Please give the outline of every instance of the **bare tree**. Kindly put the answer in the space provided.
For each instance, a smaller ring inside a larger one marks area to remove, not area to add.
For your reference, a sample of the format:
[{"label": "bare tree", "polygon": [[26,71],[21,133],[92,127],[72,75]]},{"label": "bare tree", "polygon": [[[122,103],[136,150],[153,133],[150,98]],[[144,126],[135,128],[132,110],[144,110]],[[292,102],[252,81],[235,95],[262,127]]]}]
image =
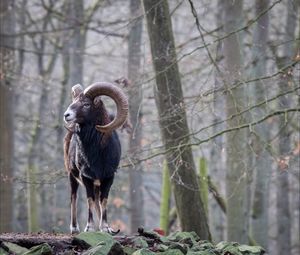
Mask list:
[{"label": "bare tree", "polygon": [[[235,241],[243,243],[247,243],[248,239],[248,234],[247,189],[247,169],[245,157],[247,143],[246,138],[246,130],[236,130],[227,134],[226,155],[227,161],[226,168],[226,183],[227,205],[227,238],[231,241]],[[227,117],[238,114],[244,107],[245,92],[243,87],[233,89],[229,86],[242,79],[243,66],[242,61],[241,33],[234,33],[224,40],[224,59],[227,71],[226,76],[226,86],[228,91],[226,95],[226,105]],[[226,1],[224,4],[225,17],[224,18],[224,30],[226,34],[236,30],[243,24],[243,1]],[[245,122],[242,116],[238,116],[227,120],[227,127],[229,128],[240,125]]]},{"label": "bare tree", "polygon": [[13,201],[12,176],[13,172],[13,166],[12,162],[13,154],[13,94],[12,84],[14,72],[14,37],[12,36],[14,32],[14,1],[5,0],[0,2],[0,84],[0,162],[0,232],[5,232],[12,231]]},{"label": "bare tree", "polygon": [[[142,130],[141,117],[142,119],[142,87],[139,82],[140,78],[141,54],[142,19],[140,16],[141,11],[141,4],[140,0],[130,0],[130,15],[133,20],[130,25],[130,29],[128,41],[128,77],[130,81],[129,96],[130,108],[129,106],[130,119],[133,129],[129,141],[129,153],[134,157],[141,148]],[[144,225],[144,209],[143,182],[142,167],[140,163],[136,163],[129,171],[130,193],[130,206],[131,212],[130,216],[131,232],[136,232],[138,228]]]},{"label": "bare tree", "polygon": [[185,231],[194,231],[203,239],[207,240],[211,238],[208,226],[207,218],[200,195],[195,169],[195,165],[189,139],[189,130],[186,115],[183,95],[176,58],[176,54],[171,21],[169,11],[168,1],[154,0],[144,0],[143,2],[147,19],[148,34],[150,40],[153,64],[156,75],[156,86],[154,87],[155,99],[159,114],[159,120],[162,138],[167,154],[166,156],[172,182],[177,210],[182,229]]},{"label": "bare tree", "polygon": [[[268,230],[269,186],[271,171],[271,161],[268,149],[270,130],[269,122],[264,122],[254,128],[254,135],[255,135],[253,144],[255,172],[255,186],[252,209],[252,237],[261,245],[266,248],[268,247]],[[267,12],[257,20],[254,32],[253,47],[253,65],[254,63],[253,71],[254,77],[260,77],[266,73],[268,31],[269,29],[269,13]],[[253,96],[255,100],[256,105],[266,99],[267,92],[263,82],[258,81],[255,85],[255,91]],[[263,1],[256,0],[256,16],[268,8],[269,0],[261,0]],[[250,114],[256,118],[260,118],[267,114],[266,103],[262,107],[258,107]]]},{"label": "bare tree", "polygon": [[[289,173],[285,167],[285,163],[288,159],[291,148],[291,128],[285,116],[280,116],[279,125],[280,132],[279,145],[278,173],[277,194],[277,221],[278,225],[277,232],[277,245],[278,254],[291,254],[291,220],[289,192]],[[290,0],[287,4],[287,14],[286,18],[284,40],[286,43],[283,50],[283,58],[277,58],[279,68],[288,64],[292,61],[297,52],[293,48],[292,42],[295,40],[295,32],[297,17],[297,9],[299,8],[299,4],[293,4]],[[290,107],[291,103],[291,97],[287,95],[279,97],[279,107],[285,109]],[[283,77],[279,84],[279,89],[281,93],[287,90],[290,78],[288,75]]]}]

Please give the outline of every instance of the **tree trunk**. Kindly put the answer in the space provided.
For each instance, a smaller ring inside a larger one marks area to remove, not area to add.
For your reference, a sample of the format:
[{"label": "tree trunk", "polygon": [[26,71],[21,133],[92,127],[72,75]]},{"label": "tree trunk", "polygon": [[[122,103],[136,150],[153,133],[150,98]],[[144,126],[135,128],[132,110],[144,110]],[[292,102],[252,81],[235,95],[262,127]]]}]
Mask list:
[{"label": "tree trunk", "polygon": [[[59,168],[64,168],[63,159],[63,138],[65,134],[63,119],[63,114],[71,100],[71,89],[74,84],[83,84],[83,71],[84,61],[83,52],[85,41],[86,32],[83,25],[84,19],[84,8],[82,0],[74,1],[67,0],[63,6],[63,12],[67,14],[63,22],[62,27],[65,28],[62,39],[63,41],[62,54],[63,52],[62,60],[63,78],[61,86],[60,97],[58,112],[57,145],[57,152],[59,156]],[[55,200],[57,208],[65,208],[65,201],[70,199],[69,194],[64,194],[63,197],[61,191],[65,190],[66,184],[65,179],[56,184],[56,189]],[[79,223],[81,218],[85,220],[86,217],[84,209],[85,204],[80,202],[85,200],[85,192],[78,192],[78,209]],[[69,216],[64,219],[67,223],[69,220]],[[58,215],[58,219],[63,217],[66,215]],[[66,29],[72,26],[72,30]]]},{"label": "tree trunk", "polygon": [[[266,249],[268,248],[268,229],[269,186],[271,171],[271,164],[272,162],[268,151],[267,151],[270,128],[269,123],[266,121],[254,127],[255,137],[253,142],[254,156],[254,163],[256,171],[255,178],[255,189],[253,198],[252,213],[252,223],[251,225],[252,229],[251,233],[256,242]],[[269,20],[268,12],[258,19],[254,33],[253,47],[254,77],[261,77],[266,74],[266,64],[267,58],[266,54],[267,47]],[[264,83],[259,80],[255,85],[255,89],[254,94],[255,100],[252,100],[256,103],[262,102],[266,97],[266,91]],[[268,8],[269,0],[256,0],[256,16]],[[251,112],[251,114],[254,118],[260,119],[267,114],[266,103],[264,106],[255,108],[257,109]]]},{"label": "tree trunk", "polygon": [[168,3],[166,0],[143,0],[144,7],[147,19],[148,34],[150,40],[153,63],[156,75],[156,86],[154,87],[155,99],[158,110],[161,134],[165,149],[167,152],[166,156],[169,170],[172,181],[176,206],[181,226],[184,231],[194,231],[203,239],[210,239],[210,236],[207,219],[202,200],[201,199],[197,179],[195,165],[190,145],[189,132],[185,110],[183,95],[176,57],[175,47]]},{"label": "tree trunk", "polygon": [[[279,142],[279,153],[280,157],[278,161],[277,208],[277,241],[278,247],[277,245],[278,254],[291,254],[291,227],[290,206],[289,195],[290,191],[289,186],[289,172],[283,168],[281,162],[285,162],[287,156],[288,157],[291,150],[291,132],[289,124],[286,120],[287,116],[281,115],[279,122],[280,135]],[[295,32],[297,16],[297,11],[298,5],[288,1],[287,4],[287,17],[285,27],[286,34],[283,40],[287,42],[284,47],[282,60],[279,64],[279,68],[288,64],[292,61],[295,54],[292,43],[295,39]],[[291,98],[288,96],[281,96],[278,104],[281,109],[289,108]],[[290,77],[282,78],[279,84],[279,89],[281,93],[289,88],[288,84],[289,78]]]},{"label": "tree trunk", "polygon": [[[31,134],[31,140],[29,144],[29,148],[27,172],[27,180],[28,222],[28,231],[30,232],[38,230],[39,226],[38,212],[41,208],[41,217],[46,218],[44,227],[48,227],[51,223],[51,217],[48,213],[50,211],[46,209],[48,194],[42,190],[41,195],[37,190],[36,175],[38,172],[40,163],[43,159],[44,155],[46,155],[44,139],[45,141],[45,131],[47,128],[46,124],[48,120],[49,116],[48,108],[49,104],[49,96],[50,92],[48,80],[52,73],[57,59],[57,53],[51,56],[45,67],[45,59],[49,59],[44,54],[46,46],[46,35],[41,35],[39,43],[36,47],[37,51],[36,55],[37,59],[37,67],[39,76],[42,78],[41,87],[41,92],[38,105],[38,111],[36,115],[34,125]],[[48,10],[43,20],[42,29],[46,30],[49,26],[52,13]],[[39,196],[44,199],[42,201],[43,207],[39,208],[38,204]]]},{"label": "tree trunk", "polygon": [[83,80],[83,62],[84,56],[83,52],[85,41],[85,34],[82,23],[84,22],[84,9],[83,0],[70,1],[71,7],[71,20],[73,27],[74,25],[72,39],[70,42],[70,85],[82,84]]},{"label": "tree trunk", "polygon": [[162,182],[161,195],[160,214],[160,228],[164,231],[166,235],[168,235],[169,229],[169,222],[170,206],[171,188],[169,172],[167,165],[168,164],[164,161],[163,165]]},{"label": "tree trunk", "polygon": [[[142,103],[142,87],[139,82],[140,76],[141,46],[142,24],[142,18],[137,18],[141,12],[141,5],[140,0],[130,0],[130,15],[134,20],[130,28],[128,46],[128,77],[130,81],[129,98],[130,105],[129,110],[130,119],[133,129],[129,141],[129,152],[132,157],[135,157],[135,154],[139,152],[141,147],[142,129],[141,121],[142,115],[142,111],[141,107]],[[143,185],[143,181],[142,168],[141,164],[136,164],[129,170],[130,196],[130,209],[131,207],[130,225],[131,233],[136,232],[138,228],[144,225],[144,208]]]},{"label": "tree trunk", "polygon": [[12,211],[13,199],[12,179],[13,171],[13,166],[12,162],[13,156],[13,95],[12,83],[14,71],[14,50],[12,49],[14,45],[14,36],[8,36],[14,33],[14,1],[2,0],[0,6],[0,69],[0,137],[0,232],[5,232],[12,231],[13,209]]},{"label": "tree trunk", "polygon": [[[225,189],[225,185],[223,181],[225,178],[224,156],[222,150],[224,142],[224,136],[219,136],[213,140],[213,146],[211,146],[210,154],[210,158],[208,168],[208,174],[218,188],[218,189],[222,194]],[[224,240],[225,228],[225,217],[223,212],[216,200],[212,199],[209,203],[209,224],[214,243]],[[213,128],[213,134],[217,133],[225,129],[224,125],[215,124],[225,117],[224,102],[225,104],[224,97],[215,92],[213,100],[213,113],[212,111],[214,127]],[[222,0],[218,0],[217,5],[216,21],[216,25],[218,28],[223,26],[224,22],[224,7],[223,9],[224,1]],[[215,74],[214,89],[217,90],[222,86],[224,86],[224,82],[222,80],[222,74],[216,69],[214,69]],[[223,53],[222,50],[222,42],[219,42],[216,47],[216,63],[220,65]],[[218,36],[222,37],[223,33],[223,29],[219,29]]]},{"label": "tree trunk", "polygon": [[[248,216],[247,207],[248,203],[247,198],[247,170],[245,164],[246,160],[245,153],[247,147],[246,134],[246,130],[237,130],[227,134],[226,156],[227,160],[226,179],[227,209],[227,239],[230,241],[236,241],[242,243],[248,243]],[[226,79],[228,90],[226,97],[226,105],[227,117],[239,113],[244,107],[245,93],[243,87],[232,89],[229,86],[240,80],[242,71],[242,61],[240,33],[236,33],[224,39],[224,53],[227,75]],[[226,34],[234,31],[242,25],[242,11],[243,1],[224,1],[225,18],[224,29]],[[245,122],[241,116],[230,119],[227,123],[227,128],[235,127],[240,125]]]},{"label": "tree trunk", "polygon": [[200,178],[199,182],[200,190],[200,194],[203,202],[204,208],[208,219],[208,183],[207,166],[207,162],[206,158],[202,157],[199,161],[199,178]]}]

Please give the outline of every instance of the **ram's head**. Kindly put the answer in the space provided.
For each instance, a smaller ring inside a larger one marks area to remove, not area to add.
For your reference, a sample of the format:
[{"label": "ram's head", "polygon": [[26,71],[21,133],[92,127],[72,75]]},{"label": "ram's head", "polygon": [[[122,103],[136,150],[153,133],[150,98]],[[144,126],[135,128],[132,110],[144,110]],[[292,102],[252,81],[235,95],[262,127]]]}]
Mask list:
[{"label": "ram's head", "polygon": [[[95,127],[98,131],[103,132],[109,132],[118,128],[122,126],[126,120],[128,115],[128,101],[127,97],[120,88],[110,83],[104,82],[98,82],[91,85],[84,90],[82,86],[78,84],[72,87],[72,102],[64,114],[64,119],[67,124],[71,126],[77,123],[80,124],[91,124],[95,123]],[[109,119],[102,100],[101,100],[100,96],[107,96],[113,99],[116,105],[117,113],[114,119],[108,123],[105,123],[102,118]],[[105,124],[103,125],[99,125],[99,122]]]}]

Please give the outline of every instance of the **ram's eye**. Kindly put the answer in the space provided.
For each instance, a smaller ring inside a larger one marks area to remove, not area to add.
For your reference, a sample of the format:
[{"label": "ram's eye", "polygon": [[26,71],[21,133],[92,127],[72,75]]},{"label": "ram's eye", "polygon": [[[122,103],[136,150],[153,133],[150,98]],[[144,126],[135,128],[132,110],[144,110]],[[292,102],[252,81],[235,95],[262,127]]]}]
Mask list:
[{"label": "ram's eye", "polygon": [[85,108],[89,108],[90,106],[90,104],[86,103],[82,106]]}]

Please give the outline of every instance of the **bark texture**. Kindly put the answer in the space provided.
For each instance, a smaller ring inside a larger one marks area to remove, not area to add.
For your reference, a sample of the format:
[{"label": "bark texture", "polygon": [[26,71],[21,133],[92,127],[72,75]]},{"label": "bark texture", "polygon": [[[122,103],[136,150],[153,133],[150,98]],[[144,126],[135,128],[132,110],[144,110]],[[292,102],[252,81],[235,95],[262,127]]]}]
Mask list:
[{"label": "bark texture", "polygon": [[[221,193],[225,190],[225,184],[223,180],[225,179],[224,168],[225,170],[224,161],[224,153],[221,153],[224,142],[224,136],[219,136],[213,140],[213,144],[211,147],[209,164],[208,165],[208,174]],[[211,199],[209,202],[209,225],[214,242],[219,242],[224,239],[225,229],[225,216],[217,200]],[[215,92],[213,102],[213,123],[215,124],[225,117],[225,108],[224,106],[225,102],[224,98]],[[224,23],[224,10],[223,6],[224,2],[223,0],[218,0],[217,5],[217,11],[215,19],[216,21],[216,27],[222,27]],[[215,74],[214,89],[217,90],[221,88],[224,84],[222,80],[222,74],[216,69],[214,70]],[[222,64],[223,53],[222,50],[222,42],[219,42],[216,47],[216,62],[220,67]],[[224,125],[213,125],[213,133],[217,133],[225,129]],[[224,34],[222,29],[217,33],[220,37]],[[215,198],[219,199],[219,196],[215,196]],[[213,191],[212,194],[216,194]]]},{"label": "bark texture", "polygon": [[148,34],[150,40],[153,64],[156,75],[156,86],[154,87],[155,99],[159,115],[159,121],[163,143],[167,152],[166,156],[173,187],[176,206],[181,226],[184,231],[194,231],[199,235],[201,239],[210,239],[210,236],[207,219],[202,200],[201,199],[197,179],[195,165],[190,144],[189,133],[179,72],[176,60],[176,53],[168,3],[166,0],[144,0],[143,2],[147,20]]},{"label": "bark texture", "polygon": [[[253,147],[254,151],[255,179],[255,186],[252,209],[252,229],[251,233],[256,242],[266,248],[268,247],[268,228],[269,188],[271,169],[271,159],[268,150],[267,151],[269,137],[270,127],[268,122],[266,121],[255,127],[255,135]],[[269,17],[268,12],[259,18],[255,27],[253,45],[254,77],[261,77],[266,73],[267,49],[267,45],[269,25]],[[263,82],[259,81],[255,84],[254,98],[256,103],[262,102],[266,97],[267,93],[266,88]],[[268,8],[269,0],[256,0],[256,17],[263,11]],[[252,112],[252,116],[257,119],[261,118],[267,114],[266,104],[263,106],[258,108]]]},{"label": "bark texture", "polygon": [[13,49],[14,43],[14,37],[8,36],[14,32],[14,1],[5,0],[0,2],[0,25],[1,29],[0,34],[0,232],[12,231],[12,220],[13,216],[12,205],[13,198],[12,181],[13,167],[12,163],[13,153],[13,91],[12,85],[14,64],[14,53]]},{"label": "bark texture", "polygon": [[[285,161],[291,150],[291,130],[286,116],[282,115],[279,122],[280,135],[279,142],[279,157],[278,166],[277,201],[277,221],[278,225],[277,240],[278,247],[277,245],[278,254],[291,254],[291,218],[289,192],[290,192],[289,181],[289,174],[288,169],[282,169],[281,160]],[[285,36],[284,40],[289,43],[286,43],[283,50],[284,55],[279,64],[279,68],[288,64],[293,61],[293,57],[298,53],[294,51],[292,40],[295,40],[295,30],[296,26],[298,5],[288,1],[287,6],[287,17],[285,25]],[[281,96],[279,102],[279,106],[284,109],[289,108],[291,97],[287,96]],[[283,77],[279,84],[280,93],[286,91],[289,87],[288,83],[290,78],[288,76],[285,78]]]},{"label": "bark texture", "polygon": [[[130,0],[130,15],[134,20],[131,25],[129,33],[128,50],[128,77],[130,81],[129,96],[129,103],[130,101],[129,109],[130,121],[133,127],[131,135],[129,139],[129,152],[131,157],[135,157],[135,154],[139,152],[141,147],[142,129],[141,121],[142,115],[142,87],[140,83],[141,49],[142,20],[139,16],[141,12],[141,4],[140,0]],[[142,166],[139,162],[131,168],[129,173],[130,191],[130,206],[131,210],[130,223],[131,233],[136,232],[139,227],[143,226],[145,221],[144,216],[144,207],[143,184]]]},{"label": "bark texture", "polygon": [[[242,243],[248,243],[248,214],[247,207],[248,203],[247,186],[247,172],[245,152],[247,147],[246,134],[246,130],[237,130],[227,134],[226,156],[227,160],[226,167],[226,184],[227,206],[227,239],[230,241],[236,241]],[[228,89],[226,96],[226,107],[227,117],[239,113],[244,108],[245,92],[243,87],[231,89],[232,84],[240,80],[242,72],[242,52],[240,33],[235,33],[228,37],[224,41],[224,59],[226,67],[226,85]],[[243,1],[224,1],[224,8],[225,13],[224,20],[224,26],[225,34],[232,32],[241,26],[243,20],[242,15],[242,11]],[[244,119],[238,115],[227,122],[227,128],[235,127],[244,123]]]}]

